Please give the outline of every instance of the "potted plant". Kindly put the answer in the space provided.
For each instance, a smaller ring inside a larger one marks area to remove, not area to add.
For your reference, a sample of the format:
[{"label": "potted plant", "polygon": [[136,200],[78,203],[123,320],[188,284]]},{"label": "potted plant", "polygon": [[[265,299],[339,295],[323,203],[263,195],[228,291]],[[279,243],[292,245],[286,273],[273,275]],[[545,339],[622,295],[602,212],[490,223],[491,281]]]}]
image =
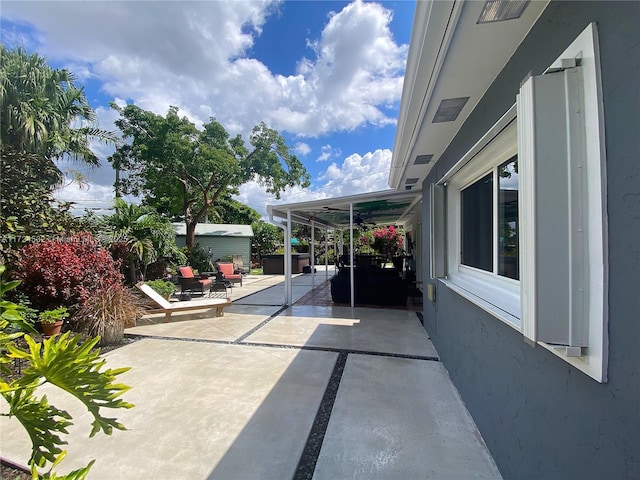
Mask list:
[{"label": "potted plant", "polygon": [[175,290],[175,286],[172,282],[161,280],[152,280],[145,283],[147,283],[151,288],[161,295],[165,299],[169,300],[171,296]]},{"label": "potted plant", "polygon": [[68,317],[69,315],[67,308],[63,306],[54,309],[50,309],[39,313],[39,319],[44,335],[48,337],[54,336],[60,333],[64,319]]}]

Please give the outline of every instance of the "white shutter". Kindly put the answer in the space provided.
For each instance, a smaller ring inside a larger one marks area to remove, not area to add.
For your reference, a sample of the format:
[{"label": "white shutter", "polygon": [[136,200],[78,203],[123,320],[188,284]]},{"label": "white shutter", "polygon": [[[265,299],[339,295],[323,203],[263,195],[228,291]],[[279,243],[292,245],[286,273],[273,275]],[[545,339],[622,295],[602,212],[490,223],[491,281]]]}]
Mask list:
[{"label": "white shutter", "polygon": [[588,298],[588,266],[586,238],[586,177],[582,74],[579,66],[539,76],[530,77],[522,86],[518,100],[519,164],[523,182],[520,203],[524,206],[521,217],[522,239],[522,296],[523,332],[529,339],[578,349],[567,348],[567,355],[581,355],[580,347],[588,346],[588,323],[586,302]]},{"label": "white shutter", "polygon": [[444,185],[432,184],[430,194],[431,219],[430,224],[430,278],[445,277],[447,274],[447,265],[446,261],[447,257],[446,214],[446,188]]}]

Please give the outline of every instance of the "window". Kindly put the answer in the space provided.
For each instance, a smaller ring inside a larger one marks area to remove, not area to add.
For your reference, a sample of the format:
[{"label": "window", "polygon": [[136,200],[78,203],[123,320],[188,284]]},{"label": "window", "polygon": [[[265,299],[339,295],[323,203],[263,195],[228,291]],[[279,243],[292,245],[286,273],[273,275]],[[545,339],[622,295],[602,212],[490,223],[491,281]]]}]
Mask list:
[{"label": "window", "polygon": [[461,191],[461,228],[462,242],[461,264],[487,271],[493,271],[493,241],[494,237],[493,226],[493,185],[494,185],[492,172]]},{"label": "window", "polygon": [[499,167],[497,171],[498,187],[498,274],[515,280],[519,280],[519,240],[518,236],[519,226],[518,193],[518,162],[516,156]]},{"label": "window", "polygon": [[460,163],[460,167],[446,175],[446,211],[442,215],[446,217],[446,275],[445,282],[453,289],[511,326],[520,328],[520,287],[518,279],[519,267],[518,215],[517,132],[514,106],[503,119],[494,126],[483,141],[482,146],[466,155]]},{"label": "window", "polygon": [[[517,155],[496,168],[490,173],[461,191],[461,265],[473,267],[517,280],[519,276],[518,257],[518,188]],[[498,263],[494,266],[494,258],[498,258]],[[494,211],[498,216],[494,220]]]},{"label": "window", "polygon": [[607,281],[605,184],[603,171],[605,160],[601,89],[595,25],[590,25],[543,75],[531,77],[523,82],[516,103],[431,190],[431,222],[432,276],[494,316],[520,331],[531,344],[542,346],[600,382],[606,382],[607,358]]}]

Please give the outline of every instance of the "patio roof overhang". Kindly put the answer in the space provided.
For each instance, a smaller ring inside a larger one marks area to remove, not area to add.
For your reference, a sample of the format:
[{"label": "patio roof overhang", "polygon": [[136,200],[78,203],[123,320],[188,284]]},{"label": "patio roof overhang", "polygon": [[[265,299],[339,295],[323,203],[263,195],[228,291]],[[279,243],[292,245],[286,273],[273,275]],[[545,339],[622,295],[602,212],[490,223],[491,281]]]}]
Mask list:
[{"label": "patio roof overhang", "polygon": [[[411,184],[413,190],[421,190],[423,181],[503,68],[549,3],[549,0],[527,1],[493,0],[489,1],[438,0],[417,2],[416,6],[389,179],[389,187],[400,190]],[[518,15],[488,20],[482,18],[487,9],[507,12],[519,7]]]},{"label": "patio roof overhang", "polygon": [[313,223],[318,227],[332,229],[349,229],[351,219],[349,212],[353,212],[354,225],[363,224],[368,226],[381,225],[402,225],[407,222],[418,207],[421,200],[421,193],[417,191],[408,191],[400,192],[393,190],[387,190],[350,196],[323,199],[306,202],[293,203],[274,205],[267,205],[267,210],[271,218],[277,217],[285,220],[290,212],[291,222],[309,225]]}]

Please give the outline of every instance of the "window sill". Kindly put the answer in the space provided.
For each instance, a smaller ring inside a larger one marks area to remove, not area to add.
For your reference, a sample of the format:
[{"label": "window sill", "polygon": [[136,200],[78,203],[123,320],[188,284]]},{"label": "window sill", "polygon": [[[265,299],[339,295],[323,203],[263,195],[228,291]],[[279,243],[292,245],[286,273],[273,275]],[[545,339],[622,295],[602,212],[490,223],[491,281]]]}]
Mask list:
[{"label": "window sill", "polygon": [[[450,289],[504,323],[520,332],[521,330],[521,322],[519,318],[504,309],[504,302],[487,299],[485,295],[490,285],[478,285],[477,280],[471,281],[463,274],[459,274],[454,278],[439,278],[438,280]],[[515,295],[511,292],[507,292],[505,296],[510,297]],[[495,291],[492,296],[497,298]],[[513,298],[512,301],[507,303],[513,303]]]}]

